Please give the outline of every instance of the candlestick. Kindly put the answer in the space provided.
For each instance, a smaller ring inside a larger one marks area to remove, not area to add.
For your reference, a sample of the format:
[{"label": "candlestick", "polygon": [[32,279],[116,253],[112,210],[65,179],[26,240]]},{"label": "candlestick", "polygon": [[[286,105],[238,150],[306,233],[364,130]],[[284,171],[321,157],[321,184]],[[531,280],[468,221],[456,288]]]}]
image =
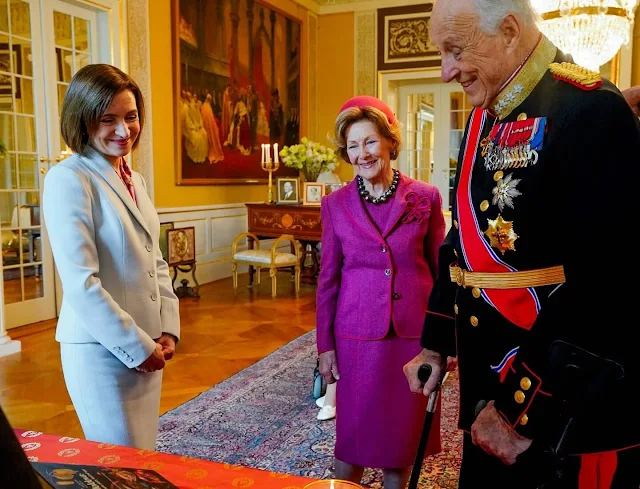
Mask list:
[{"label": "candlestick", "polygon": [[[263,144],[263,156],[261,164],[262,169],[268,172],[269,175],[268,180],[268,198],[267,203],[271,204],[275,203],[273,191],[273,187],[272,176],[273,172],[277,171],[279,167],[279,160],[276,153],[275,160],[276,161],[272,161],[270,152],[271,152],[271,144]],[[277,151],[277,142],[274,146],[274,150]]]}]

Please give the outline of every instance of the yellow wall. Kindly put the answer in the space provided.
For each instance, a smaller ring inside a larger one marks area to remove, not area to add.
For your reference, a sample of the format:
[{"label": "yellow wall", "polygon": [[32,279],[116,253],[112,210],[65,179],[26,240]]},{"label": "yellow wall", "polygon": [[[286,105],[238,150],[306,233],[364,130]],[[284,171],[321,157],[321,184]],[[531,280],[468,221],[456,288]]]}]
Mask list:
[{"label": "yellow wall", "polygon": [[632,45],[632,63],[631,82],[631,86],[640,85],[640,9],[636,10],[636,14],[633,32]]},{"label": "yellow wall", "polygon": [[[318,140],[323,144],[331,144],[327,139],[327,133],[332,133],[335,120],[340,108],[344,102],[354,95],[354,57],[355,49],[354,26],[354,14],[351,12],[336,14],[318,16],[318,61],[317,65],[318,87]],[[353,179],[353,171],[349,164],[342,162],[336,173],[343,181]]]},{"label": "yellow wall", "polygon": [[[173,97],[174,93],[173,82],[171,20],[171,0],[149,0],[150,49],[153,140],[155,206],[160,207],[179,207],[267,200],[266,185],[232,185],[176,186],[174,107]],[[282,12],[298,19],[302,22],[302,30],[306,33],[307,23],[307,11],[292,0],[274,0],[269,2]],[[303,115],[307,113],[308,95],[305,90],[308,74],[304,61],[302,65],[301,82],[302,91],[301,110]],[[302,50],[303,60],[307,58],[308,49],[305,35],[302,36]],[[302,119],[301,124],[301,135],[306,131],[307,119]]]}]

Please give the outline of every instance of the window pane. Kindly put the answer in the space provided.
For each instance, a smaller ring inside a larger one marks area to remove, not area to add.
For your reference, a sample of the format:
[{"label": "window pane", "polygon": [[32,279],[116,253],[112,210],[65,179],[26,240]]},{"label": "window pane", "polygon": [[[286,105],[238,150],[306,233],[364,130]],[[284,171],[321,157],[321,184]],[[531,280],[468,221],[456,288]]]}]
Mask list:
[{"label": "window pane", "polygon": [[[28,300],[40,298],[44,296],[44,283],[42,279],[42,265],[36,265],[34,266],[25,266],[23,270],[24,280],[24,301]],[[36,241],[40,240],[39,236]]]},{"label": "window pane", "polygon": [[18,116],[16,118],[16,122],[18,139],[17,150],[27,152],[36,152],[36,147],[35,121],[34,117],[28,116]]},{"label": "window pane", "polygon": [[[22,277],[21,268],[15,268],[3,271],[4,284],[4,298],[5,304],[10,304],[22,301]],[[3,256],[4,258],[5,250],[3,246]],[[5,232],[3,230],[3,237],[5,236]]]},{"label": "window pane", "polygon": [[30,4],[21,0],[16,1],[14,0],[10,2],[11,6],[11,33],[15,36],[20,36],[29,39],[31,38],[30,11]]},{"label": "window pane", "polygon": [[15,165],[15,155],[11,154],[6,154],[2,157],[0,157],[0,189],[17,189],[17,177]]},{"label": "window pane", "polygon": [[54,33],[55,45],[58,46],[71,49],[72,47],[72,27],[71,16],[60,12],[54,11]]},{"label": "window pane", "polygon": [[34,115],[33,83],[31,79],[18,77],[17,77],[15,78],[16,84],[16,112],[26,114]]}]

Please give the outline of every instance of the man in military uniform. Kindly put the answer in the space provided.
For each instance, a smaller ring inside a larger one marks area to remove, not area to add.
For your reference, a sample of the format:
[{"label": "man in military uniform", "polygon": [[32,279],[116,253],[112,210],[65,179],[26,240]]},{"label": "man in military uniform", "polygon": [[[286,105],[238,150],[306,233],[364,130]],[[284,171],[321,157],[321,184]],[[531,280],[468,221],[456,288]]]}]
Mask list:
[{"label": "man in military uniform", "polygon": [[[430,300],[422,337],[423,352],[404,367],[411,389],[429,396],[444,371],[446,357],[458,357],[460,384],[459,427],[465,432],[459,488],[534,488],[556,481],[554,487],[627,489],[640,487],[640,429],[634,397],[640,385],[638,346],[631,339],[636,323],[637,279],[633,263],[635,243],[630,237],[640,212],[637,186],[640,182],[640,132],[638,121],[616,87],[596,73],[577,66],[537,30],[535,13],[528,0],[441,0],[435,3],[431,19],[431,37],[442,53],[442,80],[460,82],[473,107],[459,154],[451,229],[440,251],[439,272]],[[568,382],[552,367],[551,358],[562,344],[580,352],[575,359],[584,374]],[[547,447],[556,448],[566,427],[560,466],[524,463]],[[434,371],[424,387],[417,378],[418,367],[427,362]],[[567,389],[573,389],[581,402],[568,404]],[[606,366],[616,373],[603,381]]]}]

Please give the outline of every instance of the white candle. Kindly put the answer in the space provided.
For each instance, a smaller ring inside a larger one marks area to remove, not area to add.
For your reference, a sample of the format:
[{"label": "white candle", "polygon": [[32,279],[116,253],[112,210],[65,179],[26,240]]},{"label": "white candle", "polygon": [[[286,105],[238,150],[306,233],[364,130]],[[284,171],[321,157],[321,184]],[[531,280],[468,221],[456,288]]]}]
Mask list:
[{"label": "white candle", "polygon": [[271,155],[271,144],[268,144],[266,145],[267,149],[267,163],[271,163],[272,162]]},{"label": "white candle", "polygon": [[274,162],[277,163],[279,162],[278,149],[278,145],[276,142],[274,145]]},{"label": "white candle", "polygon": [[261,163],[265,163],[266,162],[265,155],[266,155],[265,148],[265,143],[261,144],[262,155],[261,156]]}]

